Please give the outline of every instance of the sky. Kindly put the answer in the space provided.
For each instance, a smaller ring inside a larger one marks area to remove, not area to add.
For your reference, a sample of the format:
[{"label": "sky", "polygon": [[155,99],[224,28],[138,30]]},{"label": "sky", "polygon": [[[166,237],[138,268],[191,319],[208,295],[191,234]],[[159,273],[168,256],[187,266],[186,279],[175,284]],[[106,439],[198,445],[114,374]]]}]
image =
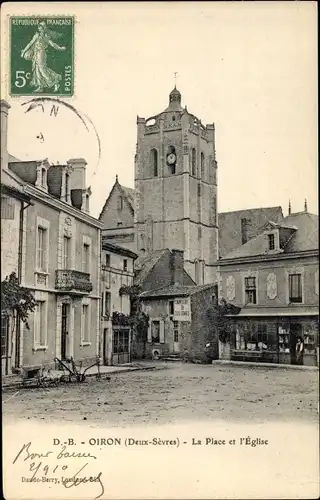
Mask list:
[{"label": "sky", "polygon": [[[87,162],[87,183],[92,186],[91,214],[98,216],[117,176],[123,185],[134,188],[134,158],[136,143],[136,115],[147,118],[164,110],[168,104],[169,94],[174,86],[174,72],[177,72],[177,87],[182,95],[182,103],[205,124],[214,122],[216,129],[216,149],[218,165],[218,212],[281,205],[286,216],[290,197],[293,212],[302,211],[306,197],[309,212],[318,213],[317,142],[317,15],[315,2],[195,2],[69,3],[43,4],[11,3],[2,6],[1,20],[3,32],[2,55],[2,96],[10,105],[8,140],[9,152],[21,160],[48,158],[52,162],[65,163],[69,158],[84,157]],[[26,15],[26,4],[28,14],[76,15],[75,64],[75,96],[67,101],[90,119],[87,130],[74,114],[60,107],[57,116],[50,115],[51,106],[26,113],[25,98],[11,98],[7,92],[9,51],[7,35],[8,14]],[[99,137],[101,149],[100,160],[96,132]],[[41,132],[45,140],[37,138]]]}]

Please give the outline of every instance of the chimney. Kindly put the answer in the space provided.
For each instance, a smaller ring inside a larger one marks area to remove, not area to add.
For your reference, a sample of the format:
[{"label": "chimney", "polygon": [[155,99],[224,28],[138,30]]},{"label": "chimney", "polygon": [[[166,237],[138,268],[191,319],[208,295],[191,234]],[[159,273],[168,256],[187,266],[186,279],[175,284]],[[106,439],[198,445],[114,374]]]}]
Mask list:
[{"label": "chimney", "polygon": [[1,171],[3,168],[7,169],[8,167],[8,155],[7,142],[8,120],[8,112],[10,108],[10,106],[5,100],[1,100],[1,155]]},{"label": "chimney", "polygon": [[305,199],[304,206],[304,212],[308,212],[307,203],[307,199]]},{"label": "chimney", "polygon": [[245,218],[242,218],[241,221],[241,243],[242,245],[246,243],[248,240],[248,230],[249,220]]},{"label": "chimney", "polygon": [[175,285],[182,284],[182,277],[184,266],[184,251],[180,250],[172,249],[171,252],[170,262],[171,280],[171,285]]},{"label": "chimney", "polygon": [[291,215],[291,202],[289,198],[288,214],[289,215]]},{"label": "chimney", "polygon": [[69,181],[70,185],[70,190],[71,202],[74,207],[80,210],[86,210],[86,169],[87,163],[85,159],[81,158],[77,158],[75,159],[71,159],[67,161],[67,165],[72,168],[72,169]]}]

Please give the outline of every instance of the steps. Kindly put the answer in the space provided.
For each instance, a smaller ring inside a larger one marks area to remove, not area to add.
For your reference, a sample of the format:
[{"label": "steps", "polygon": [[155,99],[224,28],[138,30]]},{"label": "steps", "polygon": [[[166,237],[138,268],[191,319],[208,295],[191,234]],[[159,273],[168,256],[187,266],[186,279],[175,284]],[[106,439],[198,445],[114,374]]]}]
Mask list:
[{"label": "steps", "polygon": [[161,357],[161,361],[170,362],[180,362],[181,360],[180,354],[171,354],[165,357]]}]

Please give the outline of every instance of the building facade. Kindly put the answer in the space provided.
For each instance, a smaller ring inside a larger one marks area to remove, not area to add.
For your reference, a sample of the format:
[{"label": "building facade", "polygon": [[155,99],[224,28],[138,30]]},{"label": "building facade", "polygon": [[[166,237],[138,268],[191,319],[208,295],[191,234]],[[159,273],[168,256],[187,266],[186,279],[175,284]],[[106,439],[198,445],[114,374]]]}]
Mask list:
[{"label": "building facade", "polygon": [[[30,330],[23,323],[17,322],[14,335],[15,358],[11,368],[18,368],[23,365],[42,365],[55,366],[55,358],[63,360],[73,357],[77,361],[95,359],[99,352],[100,342],[100,267],[101,222],[89,215],[89,204],[90,190],[86,186],[86,162],[82,159],[70,159],[66,165],[50,165],[47,160],[41,161],[21,161],[7,154],[7,176],[18,180],[23,186],[23,192],[27,197],[27,208],[19,212],[19,229],[16,223],[11,239],[8,245],[11,249],[18,248],[18,256],[2,255],[7,275],[18,269],[20,284],[32,292],[36,301],[35,313],[30,313],[28,320]],[[13,239],[18,237],[18,243]]]},{"label": "building facade", "polygon": [[308,213],[306,207],[304,212],[289,215],[280,223],[267,223],[260,234],[226,256],[219,261],[219,294],[229,302],[241,308],[240,313],[234,317],[234,330],[228,355],[231,359],[252,360],[290,364],[316,365],[319,361],[319,336],[318,332],[319,306],[318,217]]},{"label": "building facade", "polygon": [[133,286],[134,273],[133,266],[137,255],[129,250],[123,248],[104,240],[102,241],[101,262],[101,329],[102,333],[101,348],[101,355],[104,364],[108,365],[121,364],[126,363],[131,361],[131,327],[118,324],[112,323],[113,314],[128,316],[130,315],[130,297],[127,288]]},{"label": "building facade", "polygon": [[192,361],[206,361],[206,346],[209,342],[213,346],[218,358],[218,341],[216,333],[209,322],[208,310],[212,303],[212,298],[216,288],[212,285],[188,286],[171,285],[161,289],[143,292],[140,296],[142,303],[142,310],[149,315],[149,322],[148,337],[146,353],[148,357],[153,358],[165,357],[174,355]]}]

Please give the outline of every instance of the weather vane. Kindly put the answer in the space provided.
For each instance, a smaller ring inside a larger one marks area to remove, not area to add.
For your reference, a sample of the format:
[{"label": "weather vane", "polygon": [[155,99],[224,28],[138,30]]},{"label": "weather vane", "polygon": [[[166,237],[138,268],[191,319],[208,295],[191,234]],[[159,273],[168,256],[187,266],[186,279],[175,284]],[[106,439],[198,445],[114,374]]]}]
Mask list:
[{"label": "weather vane", "polygon": [[176,88],[177,78],[177,74],[179,73],[175,72],[174,73],[174,78],[175,86]]}]

